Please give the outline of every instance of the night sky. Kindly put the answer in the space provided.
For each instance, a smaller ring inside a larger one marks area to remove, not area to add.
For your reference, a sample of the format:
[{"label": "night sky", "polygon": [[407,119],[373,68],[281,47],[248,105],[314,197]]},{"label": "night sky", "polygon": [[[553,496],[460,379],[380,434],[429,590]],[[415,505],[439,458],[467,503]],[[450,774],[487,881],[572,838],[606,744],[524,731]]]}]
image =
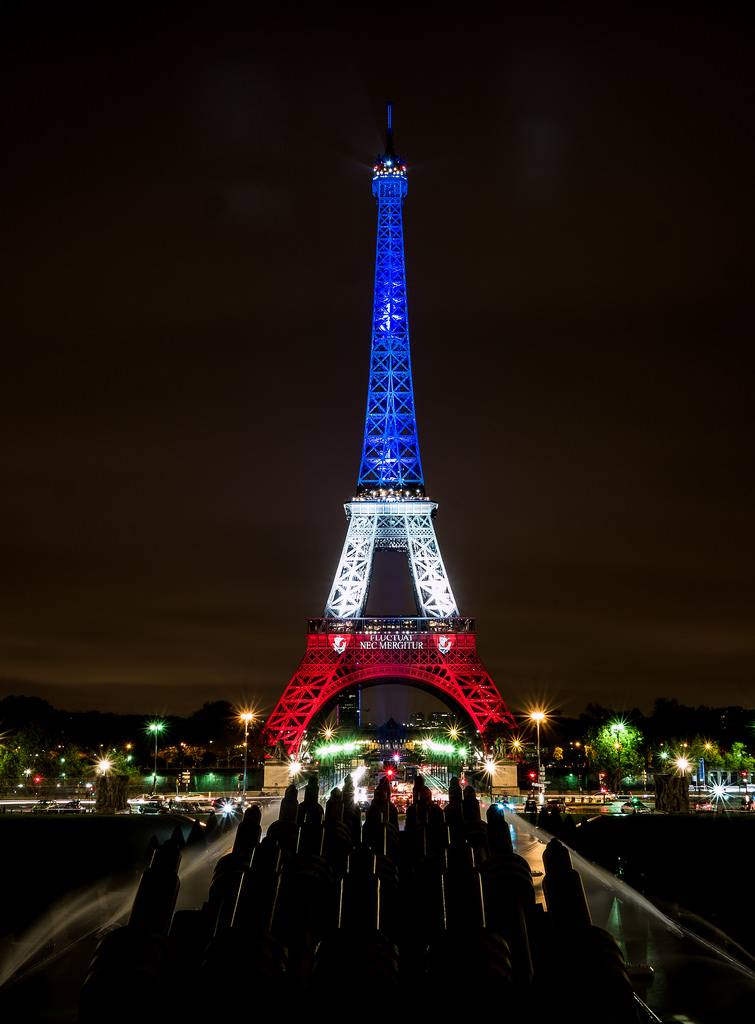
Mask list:
[{"label": "night sky", "polygon": [[666,694],[690,703],[752,703],[754,654],[752,394],[753,87],[752,22],[733,12],[715,19],[642,14],[454,20],[373,16],[357,23],[290,15],[275,22],[224,4],[161,21],[152,14],[46,17],[36,5],[10,5],[3,14],[3,355],[0,466],[0,693],[36,693],[63,707],[183,713],[209,699],[254,697],[269,711],[303,652],[306,616],[321,614],[337,563],[359,462],[369,354],[375,219],[369,172],[381,145],[384,99],[394,99],[396,143],[410,171],[405,226],[416,402],[428,494],[441,504],[435,525],[461,611],[478,619],[480,653],[514,709],[536,697],[576,712],[590,699],[628,708]]}]

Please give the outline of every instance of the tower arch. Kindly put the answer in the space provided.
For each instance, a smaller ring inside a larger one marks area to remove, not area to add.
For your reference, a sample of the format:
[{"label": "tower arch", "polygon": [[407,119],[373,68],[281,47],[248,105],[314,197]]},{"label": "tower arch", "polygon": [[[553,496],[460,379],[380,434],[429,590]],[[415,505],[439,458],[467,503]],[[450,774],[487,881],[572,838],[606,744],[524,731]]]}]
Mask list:
[{"label": "tower arch", "polygon": [[459,707],[471,721],[484,741],[492,726],[513,726],[513,719],[494,683],[478,655],[472,619],[452,619],[445,622],[425,619],[361,619],[351,623],[335,620],[311,620],[306,653],[266,725],[270,742],[282,744],[290,754],[296,753],[312,720],[343,691],[358,685],[405,681],[434,693]]}]

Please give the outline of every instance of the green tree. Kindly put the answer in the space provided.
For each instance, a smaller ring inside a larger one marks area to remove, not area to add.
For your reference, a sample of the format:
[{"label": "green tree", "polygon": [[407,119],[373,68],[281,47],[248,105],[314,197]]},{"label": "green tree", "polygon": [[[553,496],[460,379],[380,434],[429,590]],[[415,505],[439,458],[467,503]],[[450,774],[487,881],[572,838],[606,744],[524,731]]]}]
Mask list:
[{"label": "green tree", "polygon": [[746,771],[751,772],[755,766],[755,759],[748,753],[744,743],[739,741],[736,741],[731,744],[730,750],[723,757],[724,766],[727,770],[734,771]]},{"label": "green tree", "polygon": [[691,753],[691,757],[697,762],[700,758],[704,759],[707,768],[719,768],[723,766],[723,756],[718,744],[701,736],[696,736],[690,743],[689,748]]},{"label": "green tree", "polygon": [[619,790],[622,781],[626,776],[634,774],[644,768],[644,741],[642,732],[635,726],[621,718],[613,718],[592,730],[586,751],[594,768],[605,772],[613,790]]},{"label": "green tree", "polygon": [[23,764],[21,752],[13,745],[6,745],[0,742],[0,792],[9,793],[17,786],[22,776]]}]

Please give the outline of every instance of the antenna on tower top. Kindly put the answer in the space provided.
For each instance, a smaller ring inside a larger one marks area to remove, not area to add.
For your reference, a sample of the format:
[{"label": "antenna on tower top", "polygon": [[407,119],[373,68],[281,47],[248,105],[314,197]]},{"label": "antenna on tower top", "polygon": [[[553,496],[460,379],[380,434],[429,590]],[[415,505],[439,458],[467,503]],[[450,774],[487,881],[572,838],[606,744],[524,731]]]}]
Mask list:
[{"label": "antenna on tower top", "polygon": [[389,155],[394,155],[393,144],[392,110],[393,105],[391,101],[387,101],[387,116],[386,139],[386,153]]}]

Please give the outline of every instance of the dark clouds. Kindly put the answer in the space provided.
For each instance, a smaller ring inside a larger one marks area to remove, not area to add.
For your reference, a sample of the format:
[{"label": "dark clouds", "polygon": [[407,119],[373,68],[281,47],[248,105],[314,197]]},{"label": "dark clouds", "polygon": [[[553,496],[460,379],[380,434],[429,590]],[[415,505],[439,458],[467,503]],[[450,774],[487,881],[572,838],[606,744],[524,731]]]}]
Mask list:
[{"label": "dark clouds", "polygon": [[0,533],[0,676],[60,703],[183,711],[206,698],[247,692],[272,703],[301,656],[306,616],[320,613],[343,540],[343,513],[356,474],[367,372],[374,222],[369,176],[386,95],[396,100],[397,142],[411,172],[406,222],[411,321],[420,436],[429,491],[439,501],[438,534],[463,612],[479,617],[481,653],[513,704],[536,693],[577,706],[591,698],[632,705],[666,693],[687,701],[747,702],[752,678],[751,238],[753,181],[751,24],[743,19],[558,18],[402,23],[390,37],[372,21],[329,30],[312,21],[270,23],[239,14],[156,24],[110,17],[9,21],[5,35],[6,200]]}]

